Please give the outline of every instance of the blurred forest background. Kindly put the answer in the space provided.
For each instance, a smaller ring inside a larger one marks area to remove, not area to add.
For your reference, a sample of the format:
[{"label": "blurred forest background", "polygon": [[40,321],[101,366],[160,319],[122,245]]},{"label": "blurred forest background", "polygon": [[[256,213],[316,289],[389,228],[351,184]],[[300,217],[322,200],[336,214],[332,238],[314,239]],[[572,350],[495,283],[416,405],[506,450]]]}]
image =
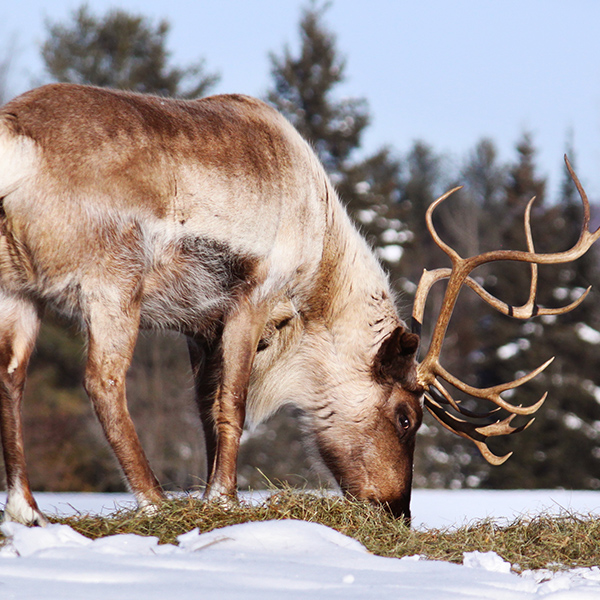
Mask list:
[{"label": "blurred forest background", "polygon": [[[579,197],[566,171],[558,197],[547,198],[545,177],[537,170],[535,141],[526,130],[515,143],[513,159],[507,164],[499,162],[493,139],[483,139],[464,157],[442,155],[424,141],[416,141],[404,155],[389,146],[367,156],[361,149],[361,137],[370,122],[368,99],[337,96],[335,87],[344,80],[345,61],[322,5],[311,3],[299,17],[300,52],[274,48],[271,58],[272,84],[263,97],[283,112],[316,149],[349,211],[378,254],[397,291],[401,314],[407,319],[422,269],[449,265],[447,259],[433,243],[425,227],[425,209],[440,194],[457,184],[466,186],[438,211],[436,225],[445,240],[464,256],[495,249],[526,249],[522,217],[529,198],[536,196],[532,221],[537,252],[565,250],[577,239],[582,217]],[[547,389],[550,396],[527,432],[490,443],[497,453],[515,452],[515,456],[498,468],[486,464],[473,444],[445,431],[427,414],[416,445],[415,480],[416,487],[557,488],[600,489],[600,273],[599,248],[595,247],[576,263],[540,269],[539,304],[558,307],[576,299],[589,284],[596,286],[581,307],[566,315],[519,321],[499,315],[468,290],[461,295],[442,354],[442,362],[453,374],[479,388],[514,379],[556,355],[553,365],[510,399],[517,404],[534,404]],[[31,366],[24,407],[26,444],[33,489],[55,491],[122,491],[122,479],[81,385],[86,346],[82,336],[49,314],[45,320]],[[40,80],[76,82],[186,98],[208,95],[218,78],[201,58],[193,65],[171,65],[168,47],[169,24],[118,10],[99,15],[82,6],[65,22],[47,22],[47,38],[41,49],[46,69]],[[201,428],[193,402],[192,385],[185,340],[175,334],[141,333],[127,383],[129,407],[154,471],[167,489],[186,489],[203,484],[206,471]],[[239,470],[240,487],[260,488],[283,481],[310,488],[330,481],[303,448],[297,411],[291,406],[244,435]],[[482,268],[475,274],[487,290],[509,303],[522,304],[528,296],[529,267],[497,263]],[[431,293],[424,330],[425,344],[444,290],[441,283]],[[0,103],[12,97],[5,78],[11,66],[9,50],[0,60]],[[577,168],[576,151],[565,131],[565,151]],[[598,206],[591,209],[598,221]]]}]

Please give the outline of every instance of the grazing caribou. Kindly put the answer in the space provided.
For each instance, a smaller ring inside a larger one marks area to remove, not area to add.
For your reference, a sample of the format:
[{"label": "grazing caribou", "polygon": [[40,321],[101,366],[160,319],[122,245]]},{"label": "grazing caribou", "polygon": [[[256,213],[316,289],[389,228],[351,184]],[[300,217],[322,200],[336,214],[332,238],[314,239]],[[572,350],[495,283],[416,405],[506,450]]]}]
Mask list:
[{"label": "grazing caribou", "polygon": [[[233,497],[236,493],[236,465],[243,422],[263,420],[287,402],[303,409],[319,453],[345,493],[387,506],[395,515],[408,519],[415,439],[425,405],[446,427],[473,440],[490,462],[502,462],[486,448],[486,437],[515,432],[507,420],[480,427],[451,414],[471,414],[445,390],[441,380],[516,414],[535,413],[545,398],[531,407],[512,406],[499,395],[536,375],[545,365],[516,382],[481,390],[464,385],[441,367],[438,359],[445,332],[459,289],[466,284],[500,311],[522,319],[545,311],[535,306],[536,264],[564,262],[580,257],[600,235],[589,233],[589,205],[581,189],[586,218],[580,240],[569,252],[536,255],[530,237],[529,208],[525,219],[529,248],[522,252],[498,251],[463,260],[438,237],[432,225],[432,211],[447,195],[432,205],[427,216],[431,234],[452,260],[453,268],[423,273],[412,320],[418,330],[428,289],[438,279],[449,279],[444,303],[427,356],[417,363],[419,337],[398,317],[388,279],[367,244],[352,225],[316,155],[286,119],[262,101],[235,94],[183,101],[77,85],[57,84],[34,89],[0,109],[0,420],[8,493],[3,518],[29,524],[46,523],[30,491],[23,446],[21,404],[28,362],[35,343],[41,316],[47,306],[78,322],[88,337],[84,385],[108,440],[141,507],[159,504],[164,496],[144,454],[127,409],[124,381],[140,328],[169,328],[187,335],[199,411],[205,434],[209,474],[205,498]],[[524,307],[510,307],[486,293],[468,274],[480,264],[499,259],[532,263],[531,299]]]}]

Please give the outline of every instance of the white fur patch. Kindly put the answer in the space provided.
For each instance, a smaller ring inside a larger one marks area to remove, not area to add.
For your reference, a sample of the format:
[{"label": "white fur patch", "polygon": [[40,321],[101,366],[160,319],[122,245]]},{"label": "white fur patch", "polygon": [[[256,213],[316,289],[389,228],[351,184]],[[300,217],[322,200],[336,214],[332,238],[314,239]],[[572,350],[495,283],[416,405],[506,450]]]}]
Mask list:
[{"label": "white fur patch", "polygon": [[6,196],[18,188],[25,179],[32,176],[35,172],[35,166],[37,162],[37,153],[35,143],[29,138],[22,136],[15,136],[4,128],[2,128],[2,123],[0,120],[0,196]]},{"label": "white fur patch", "polygon": [[136,498],[140,511],[145,514],[151,516],[155,515],[158,511],[158,507],[154,504],[146,499],[140,494],[135,494]]},{"label": "white fur patch", "polygon": [[13,355],[7,369],[8,374],[12,374],[16,369],[18,367],[19,363],[20,362],[18,357],[17,354],[13,354]]},{"label": "white fur patch", "polygon": [[7,502],[4,509],[4,515],[3,520],[6,522],[16,522],[28,525],[46,526],[48,522],[44,516],[37,510],[30,506],[26,499],[20,486],[18,486],[10,491],[9,489]]},{"label": "white fur patch", "polygon": [[0,291],[0,314],[2,314],[3,321],[2,325],[4,330],[12,334],[12,354],[9,362],[8,369],[9,374],[13,373],[28,356],[32,345],[37,333],[39,322],[38,316],[34,307],[27,302],[10,295],[3,295]]},{"label": "white fur patch", "polygon": [[235,499],[231,498],[224,486],[217,483],[212,485],[208,491],[204,495],[204,500],[206,501],[219,503],[224,509],[231,508],[235,508],[236,504]]}]

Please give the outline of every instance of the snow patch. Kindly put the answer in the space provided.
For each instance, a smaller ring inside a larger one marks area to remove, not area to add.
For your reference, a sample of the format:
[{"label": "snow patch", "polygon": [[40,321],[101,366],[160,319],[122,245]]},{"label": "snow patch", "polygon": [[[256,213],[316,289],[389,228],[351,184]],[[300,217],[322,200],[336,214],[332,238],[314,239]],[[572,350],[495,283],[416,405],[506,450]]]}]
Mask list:
[{"label": "snow patch", "polygon": [[401,258],[403,254],[403,248],[399,245],[388,245],[377,248],[376,251],[377,255],[382,259],[390,263],[397,263]]},{"label": "snow patch", "polygon": [[596,401],[600,404],[600,387],[595,385],[591,380],[584,380],[581,385],[583,389],[592,395]]},{"label": "snow patch", "polygon": [[494,552],[476,552],[467,552],[463,553],[463,565],[468,568],[477,568],[492,572],[505,573],[511,573],[511,564],[503,559],[497,554]]},{"label": "snow patch", "polygon": [[504,346],[498,348],[496,352],[497,356],[502,360],[507,360],[517,355],[521,351],[530,349],[531,344],[529,340],[525,338],[521,338],[517,340],[504,345]]},{"label": "snow patch", "polygon": [[91,540],[76,532],[67,525],[51,524],[45,527],[28,527],[24,525],[12,522],[6,522],[1,525],[0,530],[9,539],[9,543],[0,548],[0,556],[29,556],[45,550],[57,548],[74,547],[80,548],[90,544]]},{"label": "snow patch", "polygon": [[571,430],[578,430],[580,429],[585,425],[582,419],[573,413],[568,413],[564,416],[563,421],[566,427]]},{"label": "snow patch", "polygon": [[178,537],[179,547],[192,552],[218,544],[220,549],[229,549],[254,552],[260,551],[298,553],[334,552],[340,548],[362,553],[368,552],[359,542],[321,524],[290,520],[249,523],[228,526],[206,533],[200,533],[198,527]]},{"label": "snow patch", "polygon": [[578,323],[575,327],[576,332],[578,336],[581,340],[594,345],[600,344],[600,332],[592,328],[584,323]]}]

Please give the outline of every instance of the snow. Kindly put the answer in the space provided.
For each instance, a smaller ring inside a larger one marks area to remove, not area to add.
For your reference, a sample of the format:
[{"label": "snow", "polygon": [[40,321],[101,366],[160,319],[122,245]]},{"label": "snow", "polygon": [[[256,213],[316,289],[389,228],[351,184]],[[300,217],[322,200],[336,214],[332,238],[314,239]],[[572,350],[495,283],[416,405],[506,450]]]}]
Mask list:
[{"label": "snow", "polygon": [[394,244],[382,246],[376,249],[377,255],[382,259],[390,263],[396,263],[401,259],[403,252],[402,246]]},{"label": "snow", "polygon": [[[542,598],[552,600],[582,600],[600,597],[600,568],[575,569],[555,574],[545,570],[515,574],[510,565],[495,553],[467,552],[462,565],[424,560],[418,556],[399,559],[376,557],[356,541],[320,524],[289,520],[236,525],[202,534],[196,529],[178,537],[179,545],[158,545],[157,538],[121,535],[91,541],[64,525],[51,525],[45,528],[30,528],[7,522],[1,528],[10,541],[0,549],[0,596],[3,600],[88,599],[154,600],[160,598],[274,599],[319,598],[369,599],[408,598],[412,600],[486,598],[493,600],[512,600]],[[416,527],[450,527],[483,518],[512,521],[516,516],[567,512],[581,514],[600,513],[600,493],[553,490],[531,492],[464,490],[451,491],[415,490],[412,504]],[[108,512],[133,501],[130,495],[70,494],[37,494],[42,510],[66,515],[78,512]]]},{"label": "snow", "polygon": [[581,340],[594,345],[600,344],[600,332],[592,328],[584,323],[578,323],[575,328],[578,336]]},{"label": "snow", "polygon": [[497,349],[496,353],[498,357],[502,360],[507,360],[511,358],[516,355],[519,351],[519,347],[517,343],[511,342]]},{"label": "snow", "polygon": [[522,350],[529,350],[531,343],[525,338],[521,338],[514,342],[511,342],[497,349],[496,353],[498,357],[502,360],[507,360],[511,358],[517,354]]},{"label": "snow", "polygon": [[588,380],[584,380],[581,384],[583,389],[589,393],[594,396],[595,400],[600,404],[600,386],[596,386],[592,381]]}]

